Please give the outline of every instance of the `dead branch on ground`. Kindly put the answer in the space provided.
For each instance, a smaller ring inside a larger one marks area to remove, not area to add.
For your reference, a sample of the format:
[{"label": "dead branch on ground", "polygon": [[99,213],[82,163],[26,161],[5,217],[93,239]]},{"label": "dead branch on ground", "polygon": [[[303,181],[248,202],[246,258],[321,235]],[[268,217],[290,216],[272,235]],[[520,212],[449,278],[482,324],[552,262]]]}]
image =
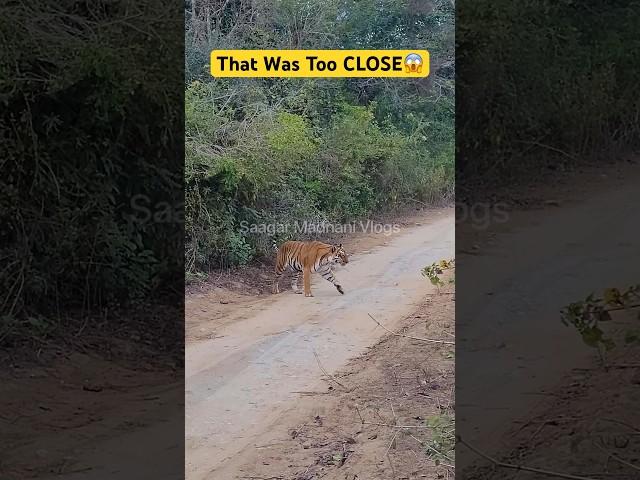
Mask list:
[{"label": "dead branch on ground", "polygon": [[457,434],[456,439],[460,444],[464,445],[479,456],[490,462],[497,467],[531,472],[552,477],[561,478],[572,480],[598,480],[596,478],[558,472],[520,465],[503,462],[496,459],[481,451],[467,442],[463,440],[461,436]]},{"label": "dead branch on ground", "polygon": [[412,336],[392,331],[385,326],[369,313],[368,312],[369,317],[373,319],[378,325],[391,334],[395,336],[398,336],[416,340],[431,343],[438,343],[451,345],[455,345],[455,342],[446,340],[438,339],[432,339]]},{"label": "dead branch on ground", "polygon": [[328,373],[321,363],[317,353],[314,349],[313,352],[319,367],[325,376],[332,380],[339,386],[344,389],[348,391],[347,387],[346,387],[341,383],[332,375]]}]

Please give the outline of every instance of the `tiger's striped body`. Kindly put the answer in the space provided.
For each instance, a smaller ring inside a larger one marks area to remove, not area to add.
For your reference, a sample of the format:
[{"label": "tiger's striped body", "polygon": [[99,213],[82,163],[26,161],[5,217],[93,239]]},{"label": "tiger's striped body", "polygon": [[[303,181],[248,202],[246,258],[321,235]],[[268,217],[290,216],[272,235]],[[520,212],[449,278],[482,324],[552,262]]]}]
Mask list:
[{"label": "tiger's striped body", "polygon": [[344,295],[344,290],[336,278],[332,268],[337,263],[344,265],[348,263],[348,258],[341,244],[336,246],[316,241],[307,242],[293,241],[286,241],[278,250],[275,268],[276,277],[273,286],[273,294],[279,293],[279,280],[284,271],[289,270],[293,271],[292,290],[298,294],[302,293],[298,288],[299,273],[303,273],[304,291],[305,296],[311,297],[310,278],[311,274],[315,272],[320,274],[324,279],[332,283],[340,293]]}]

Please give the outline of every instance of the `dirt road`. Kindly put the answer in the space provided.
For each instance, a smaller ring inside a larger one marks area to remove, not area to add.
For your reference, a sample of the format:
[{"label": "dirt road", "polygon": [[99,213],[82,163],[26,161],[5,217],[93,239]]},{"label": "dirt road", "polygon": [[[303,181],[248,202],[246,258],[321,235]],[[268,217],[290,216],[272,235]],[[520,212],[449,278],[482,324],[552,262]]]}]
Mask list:
[{"label": "dirt road", "polygon": [[348,265],[335,271],[345,289],[345,296],[339,295],[331,284],[319,278],[313,279],[314,298],[306,298],[288,291],[245,306],[242,318],[230,323],[217,319],[210,320],[221,324],[214,338],[186,345],[186,473],[189,480],[233,478],[233,463],[239,452],[251,445],[253,437],[269,429],[296,400],[301,392],[317,389],[321,373],[316,356],[327,371],[332,372],[351,358],[362,353],[385,333],[371,321],[366,313],[373,312],[390,327],[414,308],[424,297],[426,280],[419,275],[422,267],[435,261],[454,256],[454,223],[453,209],[444,210],[432,221],[412,228],[394,238],[388,245],[364,254],[352,256]]},{"label": "dirt road", "polygon": [[[584,195],[555,207],[513,214],[495,240],[483,246],[476,255],[458,255],[456,262],[460,273],[456,286],[465,296],[456,313],[456,333],[457,431],[464,439],[488,452],[509,449],[512,445],[507,432],[515,427],[513,421],[525,420],[537,403],[553,400],[553,389],[572,368],[590,365],[595,353],[584,345],[574,329],[563,326],[560,320],[560,308],[610,286],[623,287],[637,282],[640,251],[637,247],[637,176],[624,178],[610,189],[588,198]],[[470,454],[458,456],[458,468],[462,471],[467,461],[478,458]],[[472,403],[461,400],[473,399]]]}]

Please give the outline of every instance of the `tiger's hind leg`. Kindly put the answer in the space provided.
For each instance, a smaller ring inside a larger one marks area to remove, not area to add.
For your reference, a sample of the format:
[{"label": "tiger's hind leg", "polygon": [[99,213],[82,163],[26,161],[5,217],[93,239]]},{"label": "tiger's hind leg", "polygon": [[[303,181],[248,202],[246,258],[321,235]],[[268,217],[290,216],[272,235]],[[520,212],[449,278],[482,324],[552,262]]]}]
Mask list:
[{"label": "tiger's hind leg", "polygon": [[280,272],[276,271],[275,276],[275,278],[272,287],[272,292],[273,294],[277,294],[280,293],[279,288],[279,281],[282,274],[282,272]]},{"label": "tiger's hind leg", "polygon": [[295,294],[300,294],[304,293],[298,288],[298,283],[300,275],[300,271],[295,271],[292,278],[291,287],[292,289]]},{"label": "tiger's hind leg", "polygon": [[332,283],[336,288],[340,294],[344,294],[344,290],[341,285],[339,281],[338,281],[330,267],[328,267],[319,272],[321,274],[324,279]]}]

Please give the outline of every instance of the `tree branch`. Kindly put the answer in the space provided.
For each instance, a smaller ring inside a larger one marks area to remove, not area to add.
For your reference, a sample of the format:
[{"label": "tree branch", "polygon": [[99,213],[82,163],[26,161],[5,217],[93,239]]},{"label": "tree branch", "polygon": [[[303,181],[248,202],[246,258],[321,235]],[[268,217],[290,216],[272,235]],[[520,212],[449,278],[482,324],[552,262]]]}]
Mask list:
[{"label": "tree branch", "polygon": [[591,477],[587,477],[583,476],[547,470],[521,465],[517,465],[499,461],[474,447],[467,442],[463,440],[461,436],[457,434],[456,438],[459,443],[464,445],[479,456],[489,461],[498,467],[531,472],[552,477],[561,478],[572,480],[598,480]]},{"label": "tree branch", "polygon": [[439,343],[444,344],[455,345],[455,341],[451,341],[436,339],[432,339],[420,337],[416,337],[395,332],[392,331],[382,324],[369,313],[368,312],[369,317],[373,319],[378,325],[388,332],[393,335],[412,339],[425,342],[434,343]]}]

